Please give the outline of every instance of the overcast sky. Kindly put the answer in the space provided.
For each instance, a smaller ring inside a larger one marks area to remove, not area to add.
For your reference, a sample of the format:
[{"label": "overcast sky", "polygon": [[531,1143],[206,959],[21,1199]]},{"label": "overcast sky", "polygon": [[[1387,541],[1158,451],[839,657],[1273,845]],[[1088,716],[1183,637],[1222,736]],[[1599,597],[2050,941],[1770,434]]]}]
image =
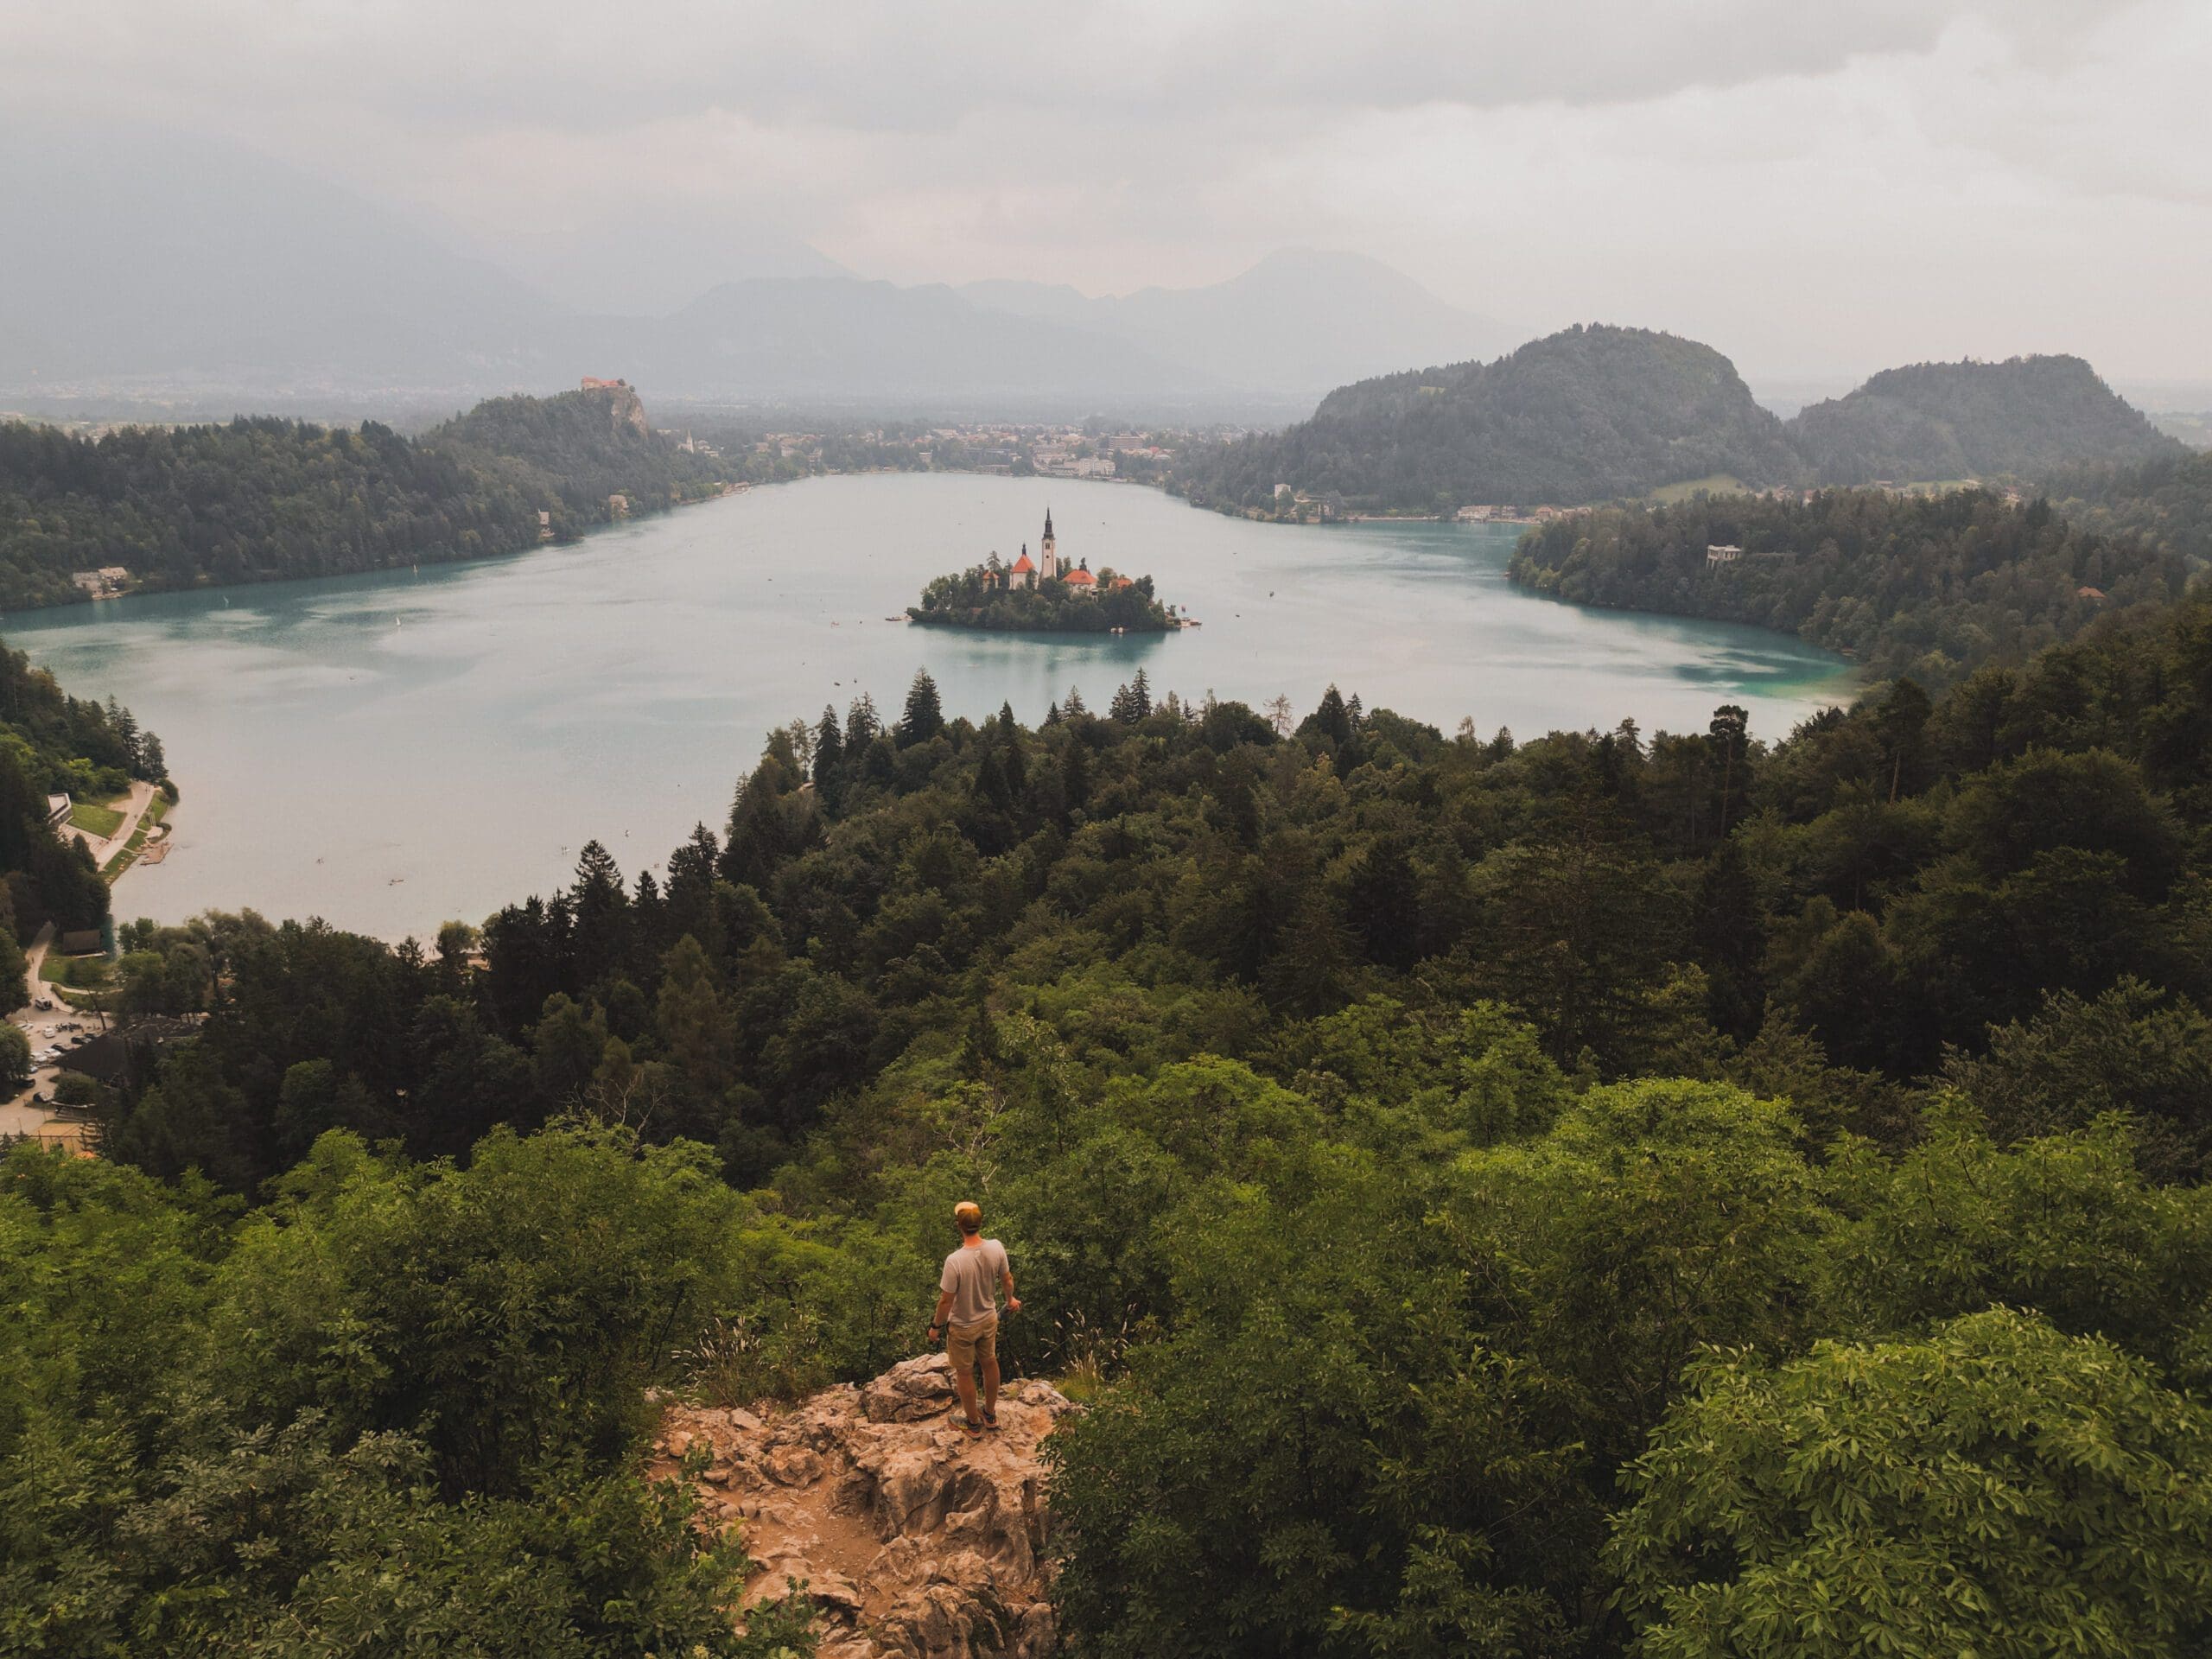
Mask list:
[{"label": "overcast sky", "polygon": [[2212,3],[1921,0],[1433,0],[1433,3],[1129,0],[1058,4],[779,0],[0,0],[0,99],[51,120],[143,120],[236,140],[435,221],[530,274],[543,240],[623,225],[643,257],[539,270],[576,298],[694,290],[717,275],[794,268],[804,244],[858,274],[905,282],[1027,276],[1098,293],[1217,281],[1282,245],[1353,248],[1379,256],[1458,303],[1536,330],[1594,319],[1668,327],[1713,343],[1755,377],[1859,372],[1899,360],[2074,349],[2117,379],[2212,380]]}]

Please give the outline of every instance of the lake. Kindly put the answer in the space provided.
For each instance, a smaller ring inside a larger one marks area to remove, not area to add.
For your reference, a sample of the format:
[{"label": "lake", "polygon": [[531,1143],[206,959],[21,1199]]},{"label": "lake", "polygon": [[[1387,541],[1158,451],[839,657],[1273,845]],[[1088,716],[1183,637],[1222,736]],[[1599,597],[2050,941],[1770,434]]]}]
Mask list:
[{"label": "lake", "polygon": [[[1521,592],[1505,581],[1513,528],[1423,524],[1297,528],[1232,520],[1130,486],[957,474],[885,474],[811,480],[756,491],[501,561],[118,601],[5,617],[0,632],[81,697],[117,696],[161,737],[182,793],[173,852],[118,886],[118,914],[175,921],[211,907],[309,917],[392,939],[566,884],[582,844],[596,836],[631,876],[663,861],[696,821],[718,830],[769,728],[868,692],[893,720],[918,666],[938,679],[947,715],[985,716],[1007,702],[1029,723],[1073,685],[1098,710],[1141,664],[1155,692],[1262,701],[1286,693],[1302,715],[1329,684],[1451,731],[1464,716],[1525,736],[1636,719],[1645,731],[1702,729],[1717,703],[1741,702],[1768,740],[1848,689],[1841,660],[1781,635],[1735,626],[1574,608]],[[1144,575],[1204,626],[1168,636],[1004,636],[916,628],[894,620],[931,576],[1034,544],[1049,504],[1064,557]]]}]

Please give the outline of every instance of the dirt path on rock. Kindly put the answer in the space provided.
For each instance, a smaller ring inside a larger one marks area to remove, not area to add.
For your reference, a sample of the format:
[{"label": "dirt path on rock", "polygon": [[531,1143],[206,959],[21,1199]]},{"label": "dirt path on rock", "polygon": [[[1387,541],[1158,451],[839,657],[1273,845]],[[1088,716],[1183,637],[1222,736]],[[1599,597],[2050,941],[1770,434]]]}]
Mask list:
[{"label": "dirt path on rock", "polygon": [[747,1553],[760,1566],[746,1588],[747,1605],[782,1596],[792,1580],[803,1584],[823,1611],[823,1659],[1039,1659],[1053,1649],[1057,1631],[1049,1592],[1049,1517],[1039,1444],[1073,1406],[1043,1382],[1017,1383],[1001,1397],[999,1431],[973,1439],[958,1427],[950,1363],[940,1353],[906,1362],[865,1387],[833,1388],[794,1408],[754,1413],[675,1407],[667,1414],[649,1475],[674,1478],[683,1455],[703,1441],[713,1452],[700,1486],[706,1512],[722,1526],[738,1526]]}]

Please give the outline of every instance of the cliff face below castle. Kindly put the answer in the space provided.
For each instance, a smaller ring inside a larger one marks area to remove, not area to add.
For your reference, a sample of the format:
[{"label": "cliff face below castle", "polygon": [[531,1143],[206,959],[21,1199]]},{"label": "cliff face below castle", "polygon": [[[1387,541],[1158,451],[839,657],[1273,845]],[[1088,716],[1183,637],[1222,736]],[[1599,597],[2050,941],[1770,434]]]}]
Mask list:
[{"label": "cliff face below castle", "polygon": [[619,435],[625,432],[639,438],[650,437],[652,429],[638,392],[624,380],[610,381],[586,378],[580,394],[587,400],[600,400],[607,405],[611,429]]},{"label": "cliff face below castle", "polygon": [[648,1475],[677,1478],[683,1454],[704,1442],[713,1457],[699,1482],[704,1514],[722,1528],[735,1527],[758,1568],[745,1591],[746,1604],[782,1597],[797,1580],[821,1608],[823,1659],[1043,1659],[1056,1648],[1057,1622],[1048,1595],[1049,1513],[1039,1444],[1073,1405],[1037,1380],[1014,1384],[1000,1400],[1000,1430],[973,1440],[960,1430],[950,1366],[941,1353],[905,1362],[864,1387],[837,1386],[790,1408],[754,1412],[676,1407],[666,1414]]}]

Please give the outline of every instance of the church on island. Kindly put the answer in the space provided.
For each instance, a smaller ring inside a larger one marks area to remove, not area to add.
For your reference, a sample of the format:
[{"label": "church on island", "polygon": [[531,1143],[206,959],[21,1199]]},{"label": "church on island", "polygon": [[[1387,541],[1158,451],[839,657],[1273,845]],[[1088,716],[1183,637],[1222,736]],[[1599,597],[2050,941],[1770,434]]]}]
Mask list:
[{"label": "church on island", "polygon": [[923,625],[1011,632],[1085,633],[1166,632],[1187,624],[1158,600],[1149,575],[1131,578],[1103,563],[1095,573],[1086,560],[1067,561],[1061,554],[1049,510],[1034,557],[1027,543],[1011,565],[994,552],[986,563],[936,577],[925,587],[919,604],[908,607],[907,620]]},{"label": "church on island", "polygon": [[[1048,507],[1036,561],[1032,561],[1027,543],[1023,544],[1019,559],[1008,567],[994,550],[983,569],[983,584],[987,591],[1039,590],[1046,583],[1059,582],[1071,597],[1095,597],[1100,590],[1099,580],[1089,571],[1086,559],[1071,569],[1064,566],[1058,556],[1052,520]],[[1134,585],[1127,576],[1111,576],[1106,591],[1120,591]]]}]

